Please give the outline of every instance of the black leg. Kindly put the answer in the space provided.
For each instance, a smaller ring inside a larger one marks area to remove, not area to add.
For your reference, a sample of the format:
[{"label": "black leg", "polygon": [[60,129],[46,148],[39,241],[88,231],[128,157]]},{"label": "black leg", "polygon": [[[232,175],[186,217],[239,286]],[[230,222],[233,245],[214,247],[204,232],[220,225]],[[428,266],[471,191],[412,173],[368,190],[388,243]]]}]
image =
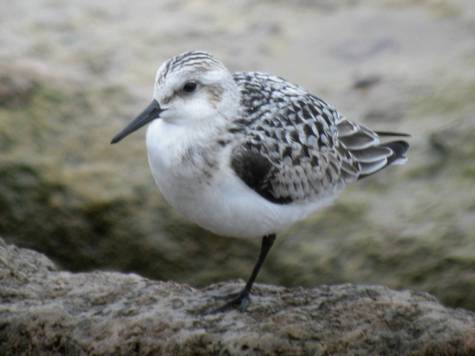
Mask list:
[{"label": "black leg", "polygon": [[262,239],[260,251],[258,259],[250,276],[245,286],[237,296],[223,306],[216,310],[216,311],[220,312],[228,310],[232,308],[237,308],[241,311],[245,311],[250,302],[250,295],[253,284],[267,255],[271,248],[275,240],[276,236],[275,234],[271,234],[263,237]]}]

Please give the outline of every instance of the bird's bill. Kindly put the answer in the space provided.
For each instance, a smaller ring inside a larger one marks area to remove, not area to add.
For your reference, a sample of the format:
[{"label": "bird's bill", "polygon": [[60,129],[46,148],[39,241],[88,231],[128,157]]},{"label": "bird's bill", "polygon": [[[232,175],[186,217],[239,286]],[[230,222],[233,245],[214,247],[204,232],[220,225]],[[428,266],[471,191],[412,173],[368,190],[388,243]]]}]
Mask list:
[{"label": "bird's bill", "polygon": [[127,136],[153,120],[159,118],[160,114],[163,110],[159,104],[156,100],[152,100],[152,102],[131,122],[112,139],[111,144],[114,144],[120,141]]}]

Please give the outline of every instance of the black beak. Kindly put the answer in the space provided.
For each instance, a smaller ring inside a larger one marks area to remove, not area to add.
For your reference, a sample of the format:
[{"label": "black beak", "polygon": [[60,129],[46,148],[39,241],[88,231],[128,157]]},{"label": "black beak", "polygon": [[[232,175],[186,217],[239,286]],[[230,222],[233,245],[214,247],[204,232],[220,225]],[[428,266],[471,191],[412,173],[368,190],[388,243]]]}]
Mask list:
[{"label": "black beak", "polygon": [[120,141],[127,136],[153,120],[159,118],[160,113],[164,110],[160,108],[159,104],[156,100],[152,100],[152,101],[142,113],[141,113],[129,124],[112,139],[111,144],[114,144]]}]

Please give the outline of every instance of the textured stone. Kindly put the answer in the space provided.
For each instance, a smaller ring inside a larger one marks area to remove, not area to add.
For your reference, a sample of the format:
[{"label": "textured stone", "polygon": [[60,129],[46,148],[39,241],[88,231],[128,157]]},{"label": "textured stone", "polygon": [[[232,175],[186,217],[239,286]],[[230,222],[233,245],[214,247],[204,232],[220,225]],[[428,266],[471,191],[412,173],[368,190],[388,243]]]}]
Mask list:
[{"label": "textured stone", "polygon": [[324,285],[309,289],[299,288],[290,289],[268,285],[256,285],[252,303],[247,312],[209,313],[213,308],[223,302],[222,297],[239,289],[242,284],[237,282],[225,282],[198,289],[182,284],[149,280],[136,275],[107,272],[71,273],[58,270],[46,257],[38,253],[6,244],[0,238],[0,354],[58,354],[145,355],[274,354],[339,355],[358,354],[465,355],[475,354],[475,314],[461,309],[446,308],[429,294],[404,290],[398,291],[379,286],[337,285]]}]

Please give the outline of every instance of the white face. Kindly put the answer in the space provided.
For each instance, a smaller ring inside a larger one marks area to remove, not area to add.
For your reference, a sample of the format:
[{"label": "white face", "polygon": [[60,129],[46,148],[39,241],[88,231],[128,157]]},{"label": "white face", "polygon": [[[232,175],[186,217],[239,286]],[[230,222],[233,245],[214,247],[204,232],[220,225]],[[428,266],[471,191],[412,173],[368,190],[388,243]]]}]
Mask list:
[{"label": "white face", "polygon": [[240,91],[231,74],[222,64],[208,53],[200,51],[184,52],[172,58],[163,64],[157,71],[152,102],[133,120],[117,134],[113,138],[111,143],[116,143],[145,125],[152,122],[165,122],[191,127],[191,132],[204,129],[217,128],[238,117],[240,102]]},{"label": "white face", "polygon": [[157,72],[154,90],[154,98],[160,105],[164,111],[160,114],[160,119],[177,124],[189,125],[209,123],[221,118],[225,118],[233,115],[239,102],[239,92],[230,73],[225,68],[217,66],[209,68],[187,67],[168,73],[164,76],[165,65],[162,65]]}]

